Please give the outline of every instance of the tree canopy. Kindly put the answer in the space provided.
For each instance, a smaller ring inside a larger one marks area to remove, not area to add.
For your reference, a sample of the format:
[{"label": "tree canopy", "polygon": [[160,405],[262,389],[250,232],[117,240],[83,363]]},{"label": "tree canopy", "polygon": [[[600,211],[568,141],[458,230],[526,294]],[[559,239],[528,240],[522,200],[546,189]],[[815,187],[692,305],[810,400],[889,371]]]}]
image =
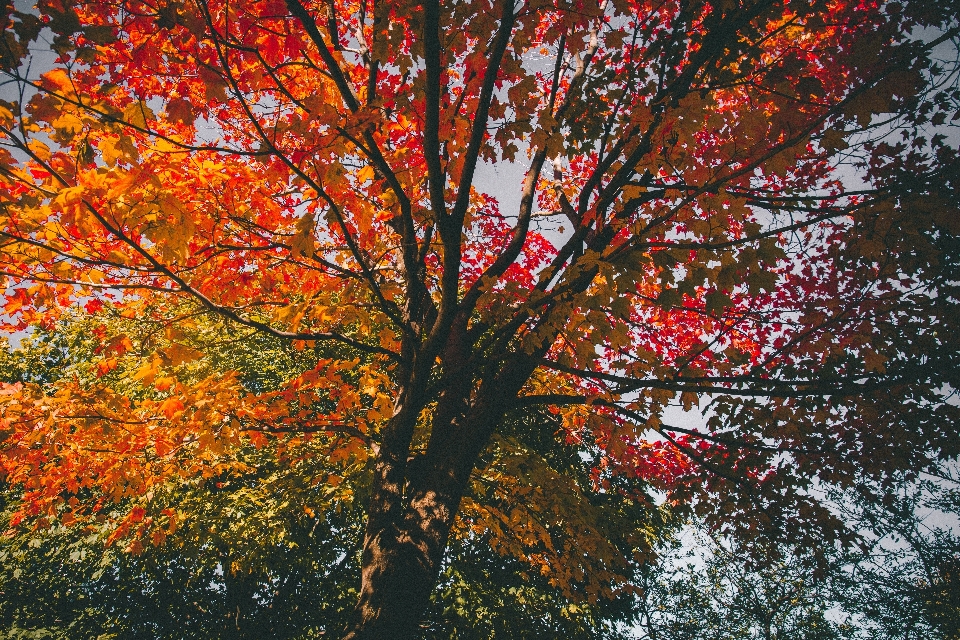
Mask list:
[{"label": "tree canopy", "polygon": [[[631,585],[626,567],[648,548],[632,510],[655,512],[655,497],[703,519],[711,529],[802,544],[856,538],[821,497],[827,490],[871,486],[879,493],[960,453],[955,395],[960,361],[960,179],[957,3],[745,0],[468,2],[125,0],[119,2],[42,0],[33,10],[4,4],[0,116],[0,271],[4,276],[2,326],[15,337],[53,328],[77,314],[89,316],[89,353],[82,370],[43,379],[12,378],[0,392],[3,477],[18,492],[11,527],[110,523],[109,541],[132,549],[163,542],[190,522],[174,501],[150,512],[169,484],[244,476],[254,464],[244,452],[268,448],[281,466],[311,462],[323,509],[355,489],[351,474],[364,476],[363,537],[355,608],[343,638],[406,638],[416,634],[453,536],[463,526],[537,569],[551,587],[609,601]],[[483,185],[483,174],[520,166],[518,184]],[[704,418],[676,423],[668,413],[674,402]],[[32,51],[48,41],[55,57],[33,65]],[[276,360],[255,354],[285,343]],[[234,344],[248,358],[224,358]]]}]

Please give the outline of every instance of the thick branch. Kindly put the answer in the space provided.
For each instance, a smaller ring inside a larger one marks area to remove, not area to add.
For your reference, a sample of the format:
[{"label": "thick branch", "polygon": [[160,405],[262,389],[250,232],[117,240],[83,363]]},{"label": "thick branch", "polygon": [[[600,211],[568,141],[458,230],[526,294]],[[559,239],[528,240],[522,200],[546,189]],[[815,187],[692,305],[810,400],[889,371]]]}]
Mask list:
[{"label": "thick branch", "polygon": [[431,206],[439,225],[446,217],[445,194],[446,176],[442,166],[439,133],[441,90],[440,4],[438,0],[428,0],[424,6],[423,39],[426,73],[423,148],[427,168]]},{"label": "thick branch", "polygon": [[314,19],[298,0],[286,0],[286,5],[291,14],[299,20],[315,45],[335,84],[345,104],[351,111],[355,112],[359,110],[360,104],[353,88],[348,81],[338,63],[329,49]]}]

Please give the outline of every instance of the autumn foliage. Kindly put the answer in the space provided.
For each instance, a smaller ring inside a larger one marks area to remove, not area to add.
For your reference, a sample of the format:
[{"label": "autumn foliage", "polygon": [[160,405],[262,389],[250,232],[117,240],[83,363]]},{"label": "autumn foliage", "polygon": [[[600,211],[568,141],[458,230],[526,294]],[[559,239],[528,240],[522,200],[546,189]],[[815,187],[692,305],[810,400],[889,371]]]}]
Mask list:
[{"label": "autumn foliage", "polygon": [[[960,453],[952,391],[957,388],[960,248],[957,69],[939,61],[958,43],[957,3],[721,1],[477,2],[169,0],[108,2],[44,0],[33,10],[4,9],[0,119],[0,269],[5,279],[2,325],[13,336],[88,315],[99,342],[85,375],[3,386],[0,466],[6,482],[23,489],[18,526],[103,519],[108,505],[130,499],[113,539],[135,547],[176,534],[177,505],[149,510],[136,501],[173,481],[242,472],[241,446],[274,447],[294,461],[300,446],[369,478],[362,585],[350,638],[409,637],[435,581],[450,534],[505,530],[493,540],[561,585],[590,584],[590,597],[610,596],[628,582],[615,551],[594,536],[599,574],[577,568],[574,546],[553,545],[576,518],[540,526],[475,500],[489,450],[511,457],[505,419],[544,406],[560,420],[524,423],[591,459],[590,490],[648,504],[651,488],[721,528],[798,538],[849,537],[815,489],[912,474]],[[225,343],[262,338],[284,340],[309,356],[266,387],[214,357]],[[486,474],[493,494],[523,502],[515,472]],[[667,422],[675,403],[703,411],[703,421]],[[56,61],[30,67],[30,50],[50,40]],[[331,472],[315,479],[328,492],[350,490]]]}]

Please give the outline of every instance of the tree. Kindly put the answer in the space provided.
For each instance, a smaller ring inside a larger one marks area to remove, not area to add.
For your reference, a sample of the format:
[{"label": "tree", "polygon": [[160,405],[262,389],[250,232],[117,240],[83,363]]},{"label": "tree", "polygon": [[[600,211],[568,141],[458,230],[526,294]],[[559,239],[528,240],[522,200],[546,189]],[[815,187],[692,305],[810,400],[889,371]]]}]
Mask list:
[{"label": "tree", "polygon": [[949,640],[960,637],[960,582],[957,575],[957,566],[960,561],[960,542],[952,525],[960,511],[956,470],[948,467],[936,475],[897,484],[879,500],[871,499],[871,492],[858,488],[858,500],[847,500],[844,516],[869,533],[868,546],[854,557],[851,586],[840,600],[841,606],[862,618],[870,636],[904,640],[935,638]]},{"label": "tree", "polygon": [[681,539],[665,538],[656,560],[641,569],[640,637],[651,640],[808,638],[909,640],[957,638],[960,618],[960,602],[956,571],[960,549],[956,535],[950,529],[960,511],[955,473],[945,466],[938,475],[909,480],[902,478],[886,489],[868,491],[862,485],[845,495],[833,495],[844,518],[863,535],[859,548],[844,550],[828,546],[809,548],[772,544],[759,538],[744,545],[735,540],[719,538],[695,527]]},{"label": "tree", "polygon": [[[548,423],[528,425],[593,455],[596,490],[632,497],[629,479],[643,479],[720,528],[797,537],[852,536],[810,489],[917,471],[958,454],[957,407],[945,400],[958,383],[958,153],[947,132],[958,117],[957,69],[936,59],[957,41],[956,3],[744,2],[307,2],[129,1],[115,3],[44,0],[33,13],[6,7],[2,62],[9,97],[0,106],[5,325],[14,332],[49,325],[68,308],[105,309],[152,327],[145,342],[102,330],[101,384],[62,379],[53,391],[34,385],[12,385],[4,391],[4,475],[25,492],[15,523],[85,520],[104,510],[105,501],[148,493],[172,476],[215,475],[237,464],[229,450],[289,431],[322,438],[340,460],[372,465],[357,608],[345,638],[411,637],[426,606],[472,475],[511,409],[545,404],[564,420],[560,434]],[[222,333],[191,337],[214,343],[262,334],[304,346],[329,343],[335,350],[270,393],[253,393],[232,373],[184,374],[203,350],[186,345],[199,313],[220,316]],[[504,193],[484,193],[477,179],[487,166],[526,165],[515,208],[501,212]],[[152,518],[134,506],[117,524],[116,539],[162,537],[176,510]],[[663,412],[676,396],[686,409],[710,400],[705,426],[668,425]],[[39,77],[28,62],[36,39],[49,39],[57,60]],[[544,558],[544,571],[569,582],[581,571]],[[131,359],[139,364],[132,377],[112,381],[110,372]],[[613,565],[595,595],[610,595]],[[543,530],[563,538],[563,522]]]},{"label": "tree", "polygon": [[[320,439],[285,448],[244,446],[231,453],[238,465],[210,478],[169,479],[149,496],[131,496],[110,508],[116,518],[139,506],[147,520],[175,507],[178,526],[161,545],[146,544],[136,555],[108,542],[116,526],[109,514],[83,526],[52,526],[41,531],[14,529],[0,540],[0,637],[103,638],[302,638],[343,628],[356,598],[364,498],[370,479],[366,467],[345,467],[329,457],[329,445]],[[528,499],[544,477],[554,481],[550,495],[531,501],[476,490],[444,559],[444,570],[421,628],[431,638],[553,638],[560,634],[573,639],[620,638],[614,629],[631,622],[636,611],[632,591],[589,602],[582,584],[558,585],[532,556],[545,552],[538,541],[517,544],[530,530],[522,524],[499,536],[491,526],[478,530],[477,515],[519,514],[526,520],[565,519],[579,525],[556,545],[595,548],[598,527],[619,544],[615,552],[628,558],[674,528],[666,510],[650,509],[622,496],[602,496],[590,491],[589,466],[574,449],[557,442],[522,443],[538,432],[528,427],[533,420],[559,420],[536,410],[506,422],[503,433],[510,438],[487,450],[487,469],[474,480],[489,487],[493,480]],[[140,324],[100,314],[64,318],[53,331],[40,330],[15,348],[0,352],[0,373],[10,382],[54,383],[63,377],[97,378],[96,329],[104,323],[140,342]],[[274,337],[214,344],[193,365],[235,370],[249,390],[269,391],[324,354],[324,345],[303,352]],[[21,493],[14,487],[2,492],[4,529],[17,510]],[[314,479],[332,474],[343,477],[337,493]],[[603,559],[579,560],[581,568],[601,574]],[[121,364],[109,374],[119,381],[131,376]],[[567,469],[574,481],[557,483],[558,469]],[[551,556],[565,562],[563,548]],[[644,531],[645,543],[629,532]]]},{"label": "tree", "polygon": [[743,549],[701,536],[696,544],[678,559],[666,554],[662,561],[649,567],[644,580],[641,633],[643,640],[686,640],[697,638],[716,640],[850,640],[869,637],[886,638],[882,635],[860,635],[857,624],[851,624],[852,616],[840,606],[849,583],[842,554],[827,552],[827,558],[801,550],[776,547]]}]

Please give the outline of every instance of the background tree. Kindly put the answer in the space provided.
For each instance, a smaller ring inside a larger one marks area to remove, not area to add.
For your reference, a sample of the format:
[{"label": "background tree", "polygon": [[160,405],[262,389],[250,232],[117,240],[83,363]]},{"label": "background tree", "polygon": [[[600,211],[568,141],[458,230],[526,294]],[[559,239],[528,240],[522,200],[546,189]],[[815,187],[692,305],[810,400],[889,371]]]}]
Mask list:
[{"label": "background tree", "polygon": [[[924,638],[960,638],[960,583],[956,571],[960,550],[955,524],[960,508],[956,471],[951,464],[936,475],[901,482],[884,492],[859,492],[858,500],[847,499],[845,517],[868,534],[868,546],[854,557],[851,587],[843,593],[840,606],[861,616],[863,625],[872,635],[905,640]],[[883,498],[871,498],[879,493]]]},{"label": "background tree", "polygon": [[[814,548],[799,548],[755,540],[746,545],[729,538],[719,538],[695,527],[679,539],[665,538],[657,560],[641,570],[640,637],[647,639],[716,639],[831,638],[905,640],[925,638],[948,640],[957,637],[960,606],[955,569],[959,550],[954,530],[958,509],[956,482],[948,467],[935,477],[904,479],[885,489],[866,492],[861,487],[851,494],[834,496],[845,519],[862,535],[861,548],[845,550],[825,545]],[[883,499],[863,499],[880,494]]]},{"label": "background tree", "polygon": [[677,640],[699,638],[715,640],[837,640],[872,637],[889,638],[884,635],[861,635],[862,628],[857,619],[840,605],[849,590],[849,569],[843,556],[828,548],[819,554],[777,547],[743,549],[728,541],[712,540],[700,533],[695,544],[688,542],[686,551],[667,555],[645,572],[640,639]]},{"label": "background tree", "polygon": [[[589,456],[595,492],[631,496],[628,479],[642,478],[719,529],[779,533],[792,541],[852,536],[809,488],[877,481],[957,456],[957,407],[946,399],[957,386],[958,154],[947,132],[958,117],[957,69],[936,59],[957,43],[956,3],[776,2],[425,2],[44,2],[33,13],[4,9],[1,192],[5,323],[11,331],[49,325],[68,308],[110,309],[155,329],[152,342],[105,330],[98,371],[106,380],[5,387],[3,473],[24,495],[11,524],[87,521],[115,502],[154,491],[171,477],[213,477],[239,466],[228,449],[266,442],[265,432],[311,432],[345,465],[372,464],[357,608],[345,637],[409,637],[420,624],[465,493],[488,445],[508,446],[505,415],[541,403],[562,416],[563,428],[530,423],[531,443],[554,436]],[[185,343],[251,339],[254,334],[337,348],[268,393],[251,392],[234,372],[188,370],[204,350]],[[524,156],[527,168],[512,209],[501,212],[504,193],[485,193],[477,179],[487,164],[512,164]],[[178,517],[175,510],[153,516],[134,506],[116,524],[114,539],[163,537]],[[606,596],[619,569],[612,551],[598,581],[534,553],[557,580]],[[704,426],[667,425],[663,411],[676,396],[686,409],[711,400]],[[49,38],[58,58],[40,77],[29,67],[28,50],[37,37]],[[221,333],[190,337],[200,311],[222,317]],[[476,515],[492,526],[496,512]]]}]

